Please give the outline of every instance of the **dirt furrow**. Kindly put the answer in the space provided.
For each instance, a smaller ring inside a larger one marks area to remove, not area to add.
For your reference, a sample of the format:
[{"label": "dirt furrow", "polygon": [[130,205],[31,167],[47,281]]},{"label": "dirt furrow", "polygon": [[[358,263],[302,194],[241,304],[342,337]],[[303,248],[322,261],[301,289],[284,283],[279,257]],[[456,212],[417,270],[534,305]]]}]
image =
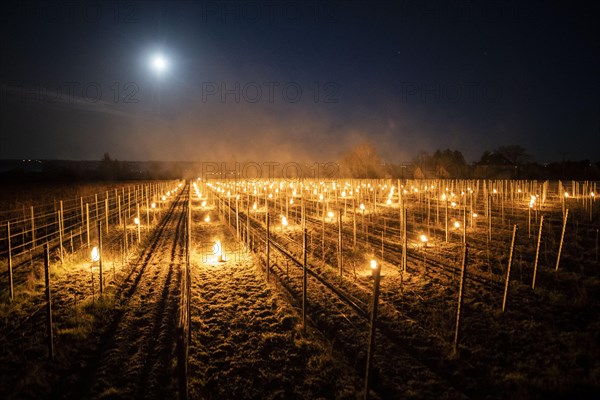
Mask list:
[{"label": "dirt furrow", "polygon": [[[297,314],[277,293],[267,286],[263,275],[256,266],[257,260],[239,248],[230,252],[227,260],[221,263],[211,260],[211,254],[196,254],[192,268],[193,274],[192,297],[192,345],[190,349],[190,392],[192,398],[221,399],[227,398],[246,399],[303,398],[354,398],[361,381],[352,370],[336,361],[330,345],[313,333],[306,334],[302,332]],[[223,232],[223,226],[204,224],[198,231],[194,240],[199,242],[222,238],[226,250],[229,243],[233,247],[233,239]]]},{"label": "dirt furrow", "polygon": [[131,286],[122,288],[127,295],[121,306],[124,311],[118,320],[113,334],[108,336],[105,341],[105,348],[96,366],[88,390],[81,394],[83,398],[176,398],[176,389],[173,363],[175,348],[175,333],[183,255],[183,237],[186,197],[181,194],[166,219],[165,223],[157,233],[158,237],[150,245],[146,253],[141,256],[133,274],[125,281]]}]

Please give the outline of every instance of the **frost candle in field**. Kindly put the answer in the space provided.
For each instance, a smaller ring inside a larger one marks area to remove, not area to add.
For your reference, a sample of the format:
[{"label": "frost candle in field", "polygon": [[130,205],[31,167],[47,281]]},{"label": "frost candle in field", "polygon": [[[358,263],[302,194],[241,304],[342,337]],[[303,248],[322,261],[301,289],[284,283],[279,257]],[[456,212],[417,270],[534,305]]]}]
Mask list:
[{"label": "frost candle in field", "polygon": [[373,258],[370,262],[371,273],[373,277],[375,275],[377,267],[378,266],[376,260],[374,259]]},{"label": "frost candle in field", "polygon": [[216,240],[214,245],[213,246],[213,252],[215,255],[216,261],[219,262],[223,262],[224,260],[223,256],[222,247],[220,240]]},{"label": "frost candle in field", "polygon": [[425,271],[427,271],[426,252],[427,245],[428,239],[426,235],[422,234],[421,236],[420,234],[420,240],[422,244],[423,254],[423,266]]}]

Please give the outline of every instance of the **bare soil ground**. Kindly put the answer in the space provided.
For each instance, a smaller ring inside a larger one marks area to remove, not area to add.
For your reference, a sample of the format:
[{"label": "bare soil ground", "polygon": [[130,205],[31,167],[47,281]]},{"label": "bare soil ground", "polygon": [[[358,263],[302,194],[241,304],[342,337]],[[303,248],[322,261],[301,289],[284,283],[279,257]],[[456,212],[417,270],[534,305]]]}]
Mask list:
[{"label": "bare soil ground", "polygon": [[[223,225],[198,222],[194,234],[195,245],[192,269],[193,280],[192,293],[192,343],[190,351],[190,392],[192,398],[221,399],[314,399],[323,398],[354,399],[359,391],[362,380],[353,369],[343,364],[324,338],[312,330],[303,334],[297,311],[287,304],[279,292],[267,284],[262,270],[258,268],[256,258],[235,242]],[[218,262],[212,251],[212,244],[217,238],[222,241],[226,262]]]}]

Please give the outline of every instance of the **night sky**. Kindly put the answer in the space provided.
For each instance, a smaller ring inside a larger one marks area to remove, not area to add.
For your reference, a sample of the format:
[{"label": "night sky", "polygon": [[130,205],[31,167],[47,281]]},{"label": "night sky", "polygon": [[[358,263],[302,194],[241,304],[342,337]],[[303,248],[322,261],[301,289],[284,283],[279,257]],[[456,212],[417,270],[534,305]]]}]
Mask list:
[{"label": "night sky", "polygon": [[[425,1],[382,2],[185,2],[22,2],[0,5],[0,48],[3,61],[0,66],[0,158],[99,160],[106,151],[119,160],[256,161],[334,161],[354,145],[370,138],[388,162],[408,162],[421,150],[460,149],[468,161],[478,161],[483,151],[514,143],[526,147],[537,162],[587,159],[600,161],[600,130],[598,13],[584,2],[508,1]],[[151,69],[151,58],[161,53],[169,65],[161,72]]]}]

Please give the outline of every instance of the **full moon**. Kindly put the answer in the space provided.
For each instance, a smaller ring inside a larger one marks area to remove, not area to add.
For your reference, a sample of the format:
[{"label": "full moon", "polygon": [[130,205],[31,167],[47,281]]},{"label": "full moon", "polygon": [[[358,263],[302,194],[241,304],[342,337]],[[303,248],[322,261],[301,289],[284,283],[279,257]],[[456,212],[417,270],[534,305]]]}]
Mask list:
[{"label": "full moon", "polygon": [[158,54],[159,55],[155,55],[152,59],[151,64],[154,70],[158,72],[163,72],[168,66],[168,62],[166,58],[162,55]]}]

